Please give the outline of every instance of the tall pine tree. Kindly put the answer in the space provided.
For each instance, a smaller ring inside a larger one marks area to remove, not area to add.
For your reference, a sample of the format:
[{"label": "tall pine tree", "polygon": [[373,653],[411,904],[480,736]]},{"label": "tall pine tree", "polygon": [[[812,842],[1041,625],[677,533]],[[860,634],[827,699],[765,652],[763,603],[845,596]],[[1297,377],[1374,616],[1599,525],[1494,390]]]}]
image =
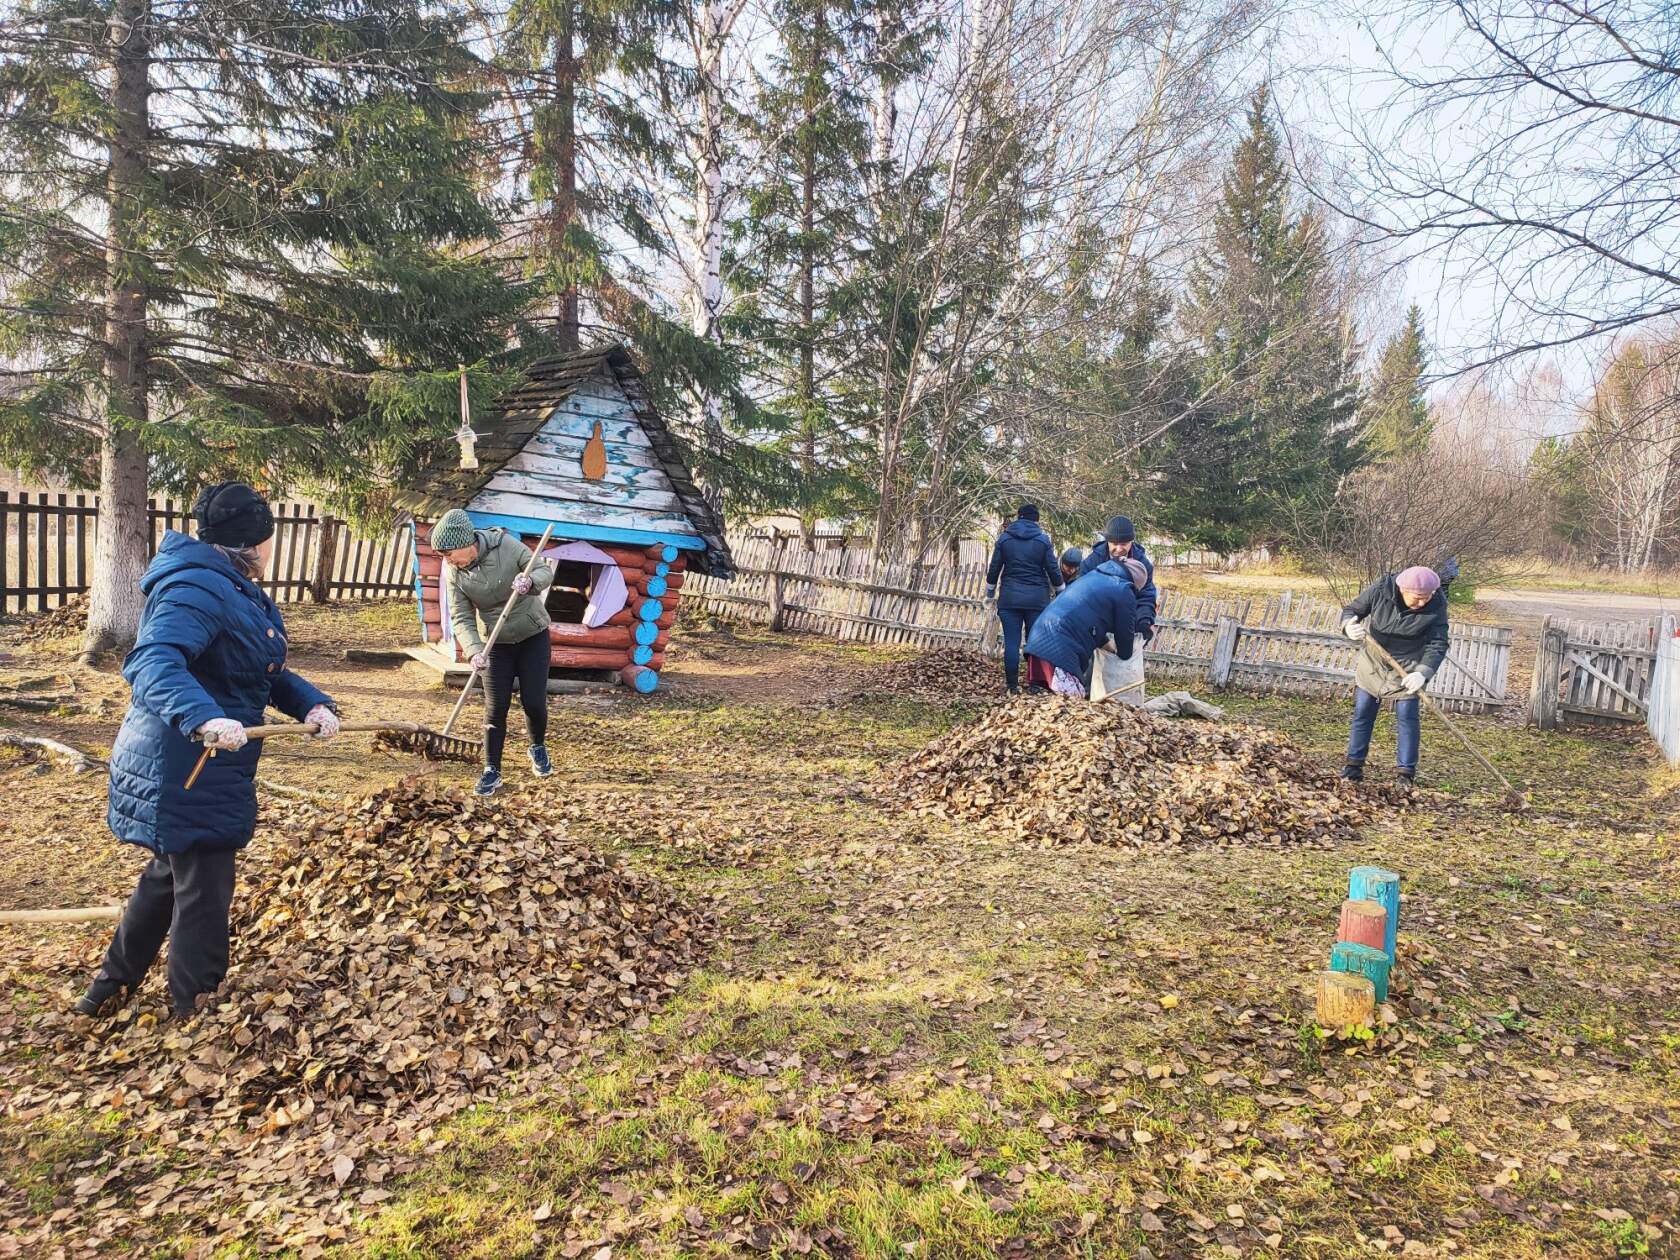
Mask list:
[{"label": "tall pine tree", "polygon": [[1392,460],[1419,453],[1428,446],[1433,426],[1422,380],[1427,367],[1427,350],[1422,331],[1422,313],[1415,303],[1408,309],[1406,325],[1384,345],[1375,374],[1361,403],[1363,438],[1373,460]]},{"label": "tall pine tree", "polygon": [[863,170],[869,142],[865,105],[848,72],[848,37],[856,15],[849,0],[778,0],[772,12],[779,46],[749,122],[763,153],[759,176],[747,189],[747,215],[736,231],[734,283],[743,295],[734,322],[744,341],[757,346],[751,369],[770,386],[769,408],[787,419],[777,444],[794,458],[800,477],[798,512],[808,543],[819,515],[855,511],[858,489],[846,469],[861,431],[845,411],[835,363],[843,317],[855,305],[858,274],[853,265],[864,194]]},{"label": "tall pine tree", "polygon": [[148,486],[184,489],[209,478],[241,474],[277,486],[296,476],[348,473],[381,436],[367,409],[368,390],[380,376],[479,360],[499,349],[505,289],[488,270],[443,248],[494,231],[470,176],[476,101],[456,87],[471,70],[452,21],[398,0],[268,0],[256,6],[233,0],[166,6],[151,0],[24,0],[0,29],[0,343],[18,371],[0,403],[0,458],[100,487],[101,507],[87,646],[90,651],[132,640],[139,614],[138,581],[146,559]]},{"label": "tall pine tree", "polygon": [[1324,496],[1362,458],[1354,430],[1355,382],[1348,314],[1339,307],[1326,256],[1322,222],[1310,213],[1295,214],[1279,140],[1267,117],[1268,93],[1262,89],[1251,102],[1247,133],[1234,152],[1215,221],[1213,242],[1195,266],[1181,319],[1198,347],[1198,403],[1190,417],[1171,431],[1159,523],[1179,538],[1225,553],[1280,539],[1295,505]]}]

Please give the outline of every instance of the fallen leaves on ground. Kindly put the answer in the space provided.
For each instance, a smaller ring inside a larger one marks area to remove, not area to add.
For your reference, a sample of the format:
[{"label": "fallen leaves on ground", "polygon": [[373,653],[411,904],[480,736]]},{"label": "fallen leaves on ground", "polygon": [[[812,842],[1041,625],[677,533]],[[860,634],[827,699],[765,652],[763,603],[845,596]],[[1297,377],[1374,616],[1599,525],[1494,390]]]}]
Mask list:
[{"label": "fallen leaves on ground", "polygon": [[1172,721],[1123,706],[1057,697],[1031,697],[1000,706],[939,738],[894,771],[894,784],[913,810],[999,824],[1020,838],[1044,844],[1083,842],[1135,847],[1212,844],[1278,846],[1348,839],[1373,813],[1374,793],[1342,785],[1284,735],[1257,727]]},{"label": "fallen leaves on ground", "polygon": [[57,608],[32,618],[19,629],[13,641],[18,644],[31,644],[85,633],[88,613],[86,596],[78,593]]},{"label": "fallen leaves on ground", "polygon": [[864,668],[820,697],[817,702],[823,707],[842,707],[866,698],[889,697],[942,705],[1002,701],[1005,697],[1000,663],[967,648],[946,647],[929,650],[909,658]]},{"label": "fallen leaves on ground", "polygon": [[[122,1111],[130,1133],[151,1135],[152,1146],[115,1147],[54,1206],[94,1233],[132,1216],[94,1210],[118,1191],[143,1195],[154,1212],[227,1211],[214,1175],[155,1198],[148,1186],[171,1153],[209,1164],[232,1158],[251,1209],[247,1225],[295,1246],[339,1237],[350,1207],[388,1198],[380,1183],[414,1163],[403,1147],[460,1107],[492,1095],[514,1069],[562,1068],[587,1055],[598,1032],[626,1021],[642,1022],[685,976],[713,936],[711,916],[678,903],[662,885],[575,844],[566,831],[520,801],[480,800],[415,778],[331,810],[292,810],[235,901],[232,972],[194,1020],[171,1024],[143,1003],[111,1021],[93,1025],[56,1010],[10,1014],[0,1026],[8,1115],[23,1120],[84,1107]],[[8,1232],[47,1228],[10,1200]]]}]

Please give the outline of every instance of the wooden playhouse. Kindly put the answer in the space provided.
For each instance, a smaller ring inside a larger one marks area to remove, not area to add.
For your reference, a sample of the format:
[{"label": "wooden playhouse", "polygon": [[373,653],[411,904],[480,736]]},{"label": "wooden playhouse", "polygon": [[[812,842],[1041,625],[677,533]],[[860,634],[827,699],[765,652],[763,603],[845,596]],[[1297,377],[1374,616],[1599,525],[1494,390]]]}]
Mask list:
[{"label": "wooden playhouse", "polygon": [[465,468],[453,442],[395,497],[397,505],[412,514],[413,567],[422,646],[410,654],[452,676],[466,669],[451,630],[440,556],[429,547],[429,527],[451,507],[464,507],[477,526],[508,528],[535,548],[546,526],[554,527],[544,554],[557,568],[549,599],[552,674],[573,678],[616,679],[644,693],[656,689],[688,571],[729,578],[733,565],[721,523],[696,486],[678,445],[654,409],[634,360],[624,346],[612,345],[536,362],[522,381],[474,423],[476,468]]}]

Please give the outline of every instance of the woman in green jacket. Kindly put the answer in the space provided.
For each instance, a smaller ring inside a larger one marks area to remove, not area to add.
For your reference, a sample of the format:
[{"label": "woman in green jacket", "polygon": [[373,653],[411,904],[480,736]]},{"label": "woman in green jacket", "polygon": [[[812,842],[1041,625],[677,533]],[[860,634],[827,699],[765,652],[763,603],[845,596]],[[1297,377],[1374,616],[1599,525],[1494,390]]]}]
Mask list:
[{"label": "woman in green jacket", "polygon": [[[489,796],[502,786],[501,763],[513,688],[517,680],[530,738],[529,758],[535,775],[546,778],[553,770],[546,751],[547,689],[550,658],[549,617],[544,600],[555,575],[551,566],[540,561],[524,572],[533,552],[516,537],[499,528],[477,530],[466,512],[452,508],[431,530],[430,545],[445,558],[443,577],[454,635],[475,668],[484,673],[486,702],[485,767],[474,793]],[[492,627],[511,594],[516,596],[496,643],[486,652],[481,626]]]}]

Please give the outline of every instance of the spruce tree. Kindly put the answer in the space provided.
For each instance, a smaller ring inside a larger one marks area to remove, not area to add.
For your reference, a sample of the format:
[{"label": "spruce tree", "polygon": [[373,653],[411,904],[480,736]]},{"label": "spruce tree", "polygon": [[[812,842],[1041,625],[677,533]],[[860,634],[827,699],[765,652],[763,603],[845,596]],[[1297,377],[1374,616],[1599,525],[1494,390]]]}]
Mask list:
[{"label": "spruce tree", "polygon": [[1247,133],[1234,152],[1215,219],[1213,240],[1194,268],[1181,320],[1198,347],[1198,402],[1191,416],[1172,430],[1165,455],[1172,470],[1163,487],[1161,524],[1181,539],[1227,553],[1282,537],[1294,506],[1324,496],[1362,457],[1354,432],[1353,344],[1330,277],[1321,222],[1314,214],[1293,212],[1289,176],[1267,114],[1268,94],[1262,89],[1251,104]]},{"label": "spruce tree", "polygon": [[843,407],[843,382],[834,369],[843,320],[859,299],[854,259],[865,192],[863,169],[869,141],[864,104],[848,73],[848,35],[855,15],[848,0],[778,0],[771,12],[779,44],[748,124],[763,154],[757,178],[747,187],[747,216],[736,226],[734,283],[742,295],[734,325],[743,342],[756,347],[750,370],[770,384],[769,410],[786,418],[775,444],[795,461],[801,485],[797,507],[807,541],[818,517],[828,512],[855,512],[861,487],[847,471],[862,432]]},{"label": "spruce tree", "polygon": [[452,21],[396,0],[269,0],[255,6],[230,0],[163,6],[152,0],[23,0],[0,27],[0,326],[0,349],[15,366],[15,386],[0,397],[0,459],[100,487],[101,507],[87,646],[90,652],[131,640],[137,625],[150,487],[189,491],[204,480],[240,475],[277,488],[297,477],[364,473],[369,450],[388,438],[379,419],[406,409],[369,410],[368,391],[380,380],[394,404],[413,392],[388,378],[482,359],[500,349],[506,290],[488,269],[447,252],[450,244],[484,237],[495,227],[472,182],[474,98],[460,87],[471,70]]},{"label": "spruce tree", "polygon": [[1415,303],[1408,309],[1406,325],[1385,344],[1373,379],[1361,404],[1364,440],[1372,459],[1392,460],[1419,453],[1427,447],[1433,426],[1422,381],[1427,365],[1427,349],[1423,337],[1421,311]]}]

